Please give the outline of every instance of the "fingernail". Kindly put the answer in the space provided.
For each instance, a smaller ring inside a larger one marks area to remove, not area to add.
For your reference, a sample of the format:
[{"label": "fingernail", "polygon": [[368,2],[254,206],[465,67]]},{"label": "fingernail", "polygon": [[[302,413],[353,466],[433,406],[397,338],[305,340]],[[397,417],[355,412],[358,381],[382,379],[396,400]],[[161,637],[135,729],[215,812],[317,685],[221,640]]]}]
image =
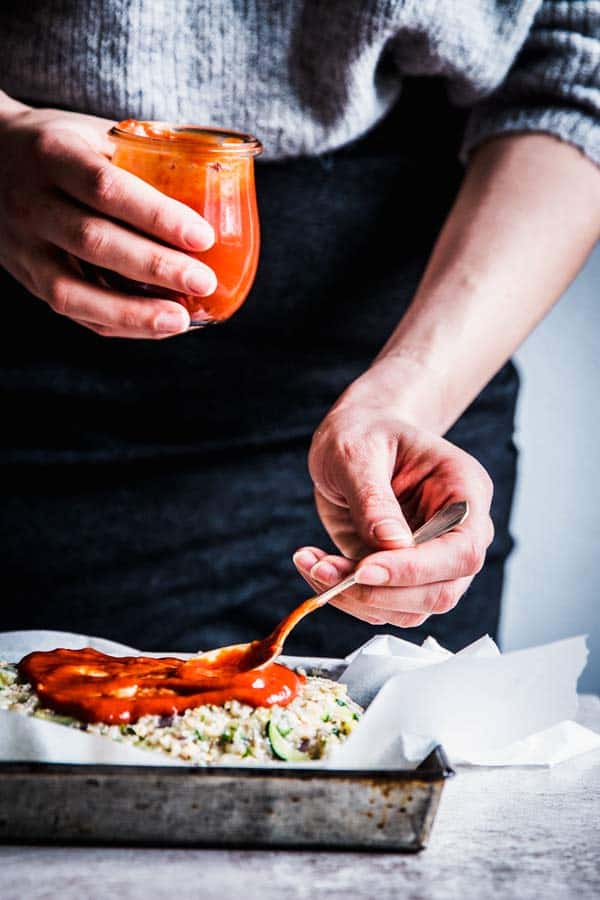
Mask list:
[{"label": "fingernail", "polygon": [[210,270],[197,266],[193,266],[188,268],[184,274],[184,283],[186,290],[195,295],[200,296],[207,296],[213,293],[217,286],[217,281],[214,273]]},{"label": "fingernail", "polygon": [[321,582],[326,583],[338,581],[341,577],[336,568],[331,563],[323,561],[316,564],[310,571],[310,576],[315,579]]},{"label": "fingernail", "polygon": [[202,225],[198,223],[187,227],[183,234],[184,242],[191,248],[201,250],[209,249],[215,243],[215,236],[213,228],[207,223]]},{"label": "fingernail", "polygon": [[388,583],[390,579],[390,574],[388,570],[381,566],[374,564],[368,564],[358,570],[356,574],[356,581],[361,584],[368,585],[382,585]]},{"label": "fingernail", "polygon": [[386,541],[402,542],[408,546],[412,544],[412,538],[397,520],[387,519],[376,524],[373,528],[373,533],[377,540]]},{"label": "fingernail", "polygon": [[310,571],[314,565],[318,562],[318,557],[312,552],[307,550],[303,550],[295,553],[292,558],[295,565],[303,570]]},{"label": "fingernail", "polygon": [[160,314],[156,319],[154,324],[155,330],[162,332],[168,332],[172,333],[179,332],[186,330],[190,320],[182,313],[173,312],[165,313]]}]

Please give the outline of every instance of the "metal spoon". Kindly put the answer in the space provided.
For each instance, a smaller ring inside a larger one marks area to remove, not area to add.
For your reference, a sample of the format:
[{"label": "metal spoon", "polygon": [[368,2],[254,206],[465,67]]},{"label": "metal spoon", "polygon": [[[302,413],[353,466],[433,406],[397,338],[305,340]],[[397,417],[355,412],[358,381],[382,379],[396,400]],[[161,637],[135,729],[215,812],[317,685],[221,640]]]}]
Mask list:
[{"label": "metal spoon", "polygon": [[[282,652],[284,643],[292,629],[307,615],[326,604],[331,599],[356,584],[356,574],[357,569],[342,581],[320,594],[306,600],[288,614],[268,637],[248,643],[227,646],[199,655],[188,661],[186,665],[195,666],[206,663],[217,676],[220,669],[239,672],[264,667]],[[441,536],[464,522],[469,512],[468,502],[460,501],[445,506],[412,534],[415,545]]]}]

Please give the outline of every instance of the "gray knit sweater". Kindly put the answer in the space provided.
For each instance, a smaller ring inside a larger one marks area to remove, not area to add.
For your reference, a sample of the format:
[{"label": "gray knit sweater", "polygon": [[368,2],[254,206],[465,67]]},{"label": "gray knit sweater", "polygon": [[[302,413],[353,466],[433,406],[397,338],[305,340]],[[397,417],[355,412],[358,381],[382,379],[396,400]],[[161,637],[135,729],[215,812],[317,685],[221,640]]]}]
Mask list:
[{"label": "gray knit sweater", "polygon": [[340,147],[365,132],[391,108],[401,91],[403,76],[440,76],[446,81],[450,102],[472,108],[464,145],[464,154],[488,136],[510,131],[545,131],[571,142],[600,164],[600,0],[345,0],[27,0],[2,0],[0,7],[0,87],[12,95],[39,105],[55,105],[114,118],[133,117],[222,125],[255,132],[264,142],[268,159],[312,155]]}]

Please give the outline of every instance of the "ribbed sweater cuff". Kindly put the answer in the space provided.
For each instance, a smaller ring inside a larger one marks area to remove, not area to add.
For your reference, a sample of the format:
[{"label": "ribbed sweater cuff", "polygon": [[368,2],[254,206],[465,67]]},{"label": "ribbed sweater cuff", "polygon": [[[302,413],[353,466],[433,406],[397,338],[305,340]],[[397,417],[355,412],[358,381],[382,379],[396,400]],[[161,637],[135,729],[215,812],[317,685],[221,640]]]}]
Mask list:
[{"label": "ribbed sweater cuff", "polygon": [[543,108],[529,106],[502,108],[493,102],[481,104],[475,107],[468,122],[461,151],[461,160],[466,163],[473,150],[485,140],[502,134],[522,132],[544,132],[552,135],[579,148],[587,157],[600,166],[600,122],[596,117],[571,108],[556,106]]}]

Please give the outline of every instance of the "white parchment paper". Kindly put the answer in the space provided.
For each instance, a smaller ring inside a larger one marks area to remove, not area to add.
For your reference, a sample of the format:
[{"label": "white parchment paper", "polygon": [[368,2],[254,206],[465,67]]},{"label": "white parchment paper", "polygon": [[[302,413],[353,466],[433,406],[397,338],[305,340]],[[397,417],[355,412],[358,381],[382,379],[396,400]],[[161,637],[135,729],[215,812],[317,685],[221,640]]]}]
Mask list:
[{"label": "white parchment paper", "polygon": [[[383,768],[412,767],[419,763],[437,743],[442,743],[453,764],[486,765],[553,765],[584,752],[600,748],[600,735],[573,722],[577,706],[576,683],[588,657],[584,637],[577,637],[536,648],[503,654],[487,636],[454,655],[429,638],[421,647],[388,635],[373,639],[349,656],[342,678],[354,699],[368,708],[360,725],[329,762],[308,764],[312,767]],[[22,761],[148,765],[183,765],[159,752],[141,750],[103,737],[10,711],[0,711],[0,761]],[[15,662],[31,651],[90,646],[112,655],[132,655],[141,652],[124,645],[91,636],[49,631],[0,632],[0,659]],[[309,666],[323,664],[324,669],[334,671],[340,661],[283,657],[284,662]]]},{"label": "white parchment paper", "polygon": [[346,767],[416,765],[437,744],[441,742],[453,764],[486,765],[551,765],[600,747],[600,735],[572,721],[577,711],[576,683],[588,660],[584,635],[529,649],[503,654],[487,635],[454,655],[429,638],[419,647],[391,636],[374,638],[352,655],[341,679],[358,702],[369,706],[360,725],[334,757],[331,764]]}]

